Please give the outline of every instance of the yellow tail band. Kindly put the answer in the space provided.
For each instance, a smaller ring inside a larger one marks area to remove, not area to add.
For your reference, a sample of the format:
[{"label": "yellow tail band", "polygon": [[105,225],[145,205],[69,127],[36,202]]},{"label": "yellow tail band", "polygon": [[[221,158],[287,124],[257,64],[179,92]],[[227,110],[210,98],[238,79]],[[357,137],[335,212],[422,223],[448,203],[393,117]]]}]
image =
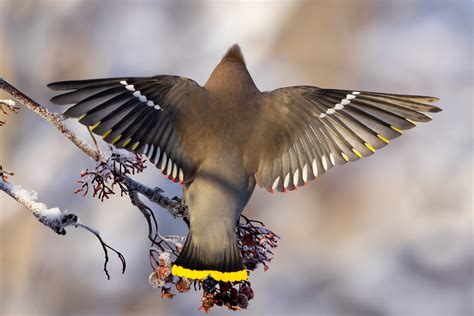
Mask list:
[{"label": "yellow tail band", "polygon": [[248,275],[245,269],[239,271],[231,272],[224,272],[213,270],[198,270],[188,269],[177,265],[173,265],[172,270],[172,274],[176,276],[184,277],[190,279],[197,279],[201,280],[206,278],[210,276],[217,281],[230,282],[234,282],[247,280]]}]

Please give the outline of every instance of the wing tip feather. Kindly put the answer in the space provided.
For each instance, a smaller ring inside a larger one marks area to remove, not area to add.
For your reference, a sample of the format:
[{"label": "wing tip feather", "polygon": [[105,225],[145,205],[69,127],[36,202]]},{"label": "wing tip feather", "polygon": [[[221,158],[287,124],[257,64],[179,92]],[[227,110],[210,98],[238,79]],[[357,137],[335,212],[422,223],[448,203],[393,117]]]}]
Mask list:
[{"label": "wing tip feather", "polygon": [[47,87],[53,90],[65,90],[61,87],[64,87],[64,82],[62,81],[58,81],[60,82],[55,82],[49,83],[46,85]]}]

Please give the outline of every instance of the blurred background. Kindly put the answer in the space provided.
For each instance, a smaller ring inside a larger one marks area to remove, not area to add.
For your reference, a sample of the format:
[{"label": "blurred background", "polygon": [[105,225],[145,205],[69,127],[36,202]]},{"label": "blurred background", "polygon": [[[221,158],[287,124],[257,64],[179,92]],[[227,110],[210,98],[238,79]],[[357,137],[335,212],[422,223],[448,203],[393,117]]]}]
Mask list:
[{"label": "blurred background", "polygon": [[[30,96],[55,111],[63,110],[47,103],[53,92],[46,88],[47,83],[59,80],[117,76],[142,76],[158,74],[175,74],[190,77],[203,84],[228,47],[235,42],[241,44],[250,72],[261,91],[283,86],[304,84],[325,87],[438,96],[443,110],[429,124],[422,124],[371,157],[334,169],[296,192],[272,195],[261,189],[256,191],[246,210],[248,217],[261,220],[282,237],[268,272],[260,270],[250,276],[256,297],[241,315],[472,315],[473,279],[473,82],[473,2],[468,0],[363,1],[156,1],[0,0],[0,75]],[[73,193],[81,170],[92,167],[92,161],[43,120],[22,107],[19,114],[7,117],[7,125],[0,128],[0,164],[16,174],[11,181],[39,192],[39,199],[47,204],[76,212],[83,221],[99,229],[107,242],[127,256],[128,269],[122,276],[119,261],[113,256],[109,268],[112,278],[109,282],[102,270],[103,253],[95,238],[82,230],[69,229],[67,236],[59,236],[40,224],[28,211],[0,191],[0,315],[195,315],[200,304],[200,292],[177,296],[172,300],[164,300],[148,285],[149,265],[146,221],[126,198],[114,197],[102,203],[90,196],[83,198]],[[161,186],[168,196],[180,195],[180,187],[170,183],[152,166],[138,179],[152,186]],[[162,233],[186,234],[186,225],[171,218],[164,210],[154,207]],[[69,125],[82,137],[89,139],[86,130],[74,120]],[[213,308],[212,315],[231,314],[225,309]]]}]

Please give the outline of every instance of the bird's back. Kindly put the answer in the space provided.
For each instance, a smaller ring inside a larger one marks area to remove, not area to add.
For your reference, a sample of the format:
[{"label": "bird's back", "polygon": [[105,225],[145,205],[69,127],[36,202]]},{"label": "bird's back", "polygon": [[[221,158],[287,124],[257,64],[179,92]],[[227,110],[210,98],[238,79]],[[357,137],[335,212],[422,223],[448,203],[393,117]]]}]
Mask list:
[{"label": "bird's back", "polygon": [[235,168],[244,168],[246,164],[245,159],[245,149],[252,135],[251,131],[258,122],[258,105],[260,93],[247,70],[246,66],[242,62],[224,57],[215,69],[204,87],[207,93],[206,98],[195,103],[187,114],[187,121],[180,132],[183,140],[183,148],[190,152],[200,165],[207,161],[206,166],[211,166],[214,159],[216,163],[226,163],[225,156]]}]

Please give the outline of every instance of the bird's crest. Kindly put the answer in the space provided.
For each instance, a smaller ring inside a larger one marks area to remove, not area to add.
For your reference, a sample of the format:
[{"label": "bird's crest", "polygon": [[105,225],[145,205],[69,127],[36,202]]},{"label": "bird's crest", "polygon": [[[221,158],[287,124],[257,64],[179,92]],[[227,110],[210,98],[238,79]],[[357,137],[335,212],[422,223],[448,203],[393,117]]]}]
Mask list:
[{"label": "bird's crest", "polygon": [[243,64],[245,64],[245,61],[239,45],[238,44],[234,44],[229,48],[223,58],[223,60],[225,59],[234,61],[239,62]]}]

